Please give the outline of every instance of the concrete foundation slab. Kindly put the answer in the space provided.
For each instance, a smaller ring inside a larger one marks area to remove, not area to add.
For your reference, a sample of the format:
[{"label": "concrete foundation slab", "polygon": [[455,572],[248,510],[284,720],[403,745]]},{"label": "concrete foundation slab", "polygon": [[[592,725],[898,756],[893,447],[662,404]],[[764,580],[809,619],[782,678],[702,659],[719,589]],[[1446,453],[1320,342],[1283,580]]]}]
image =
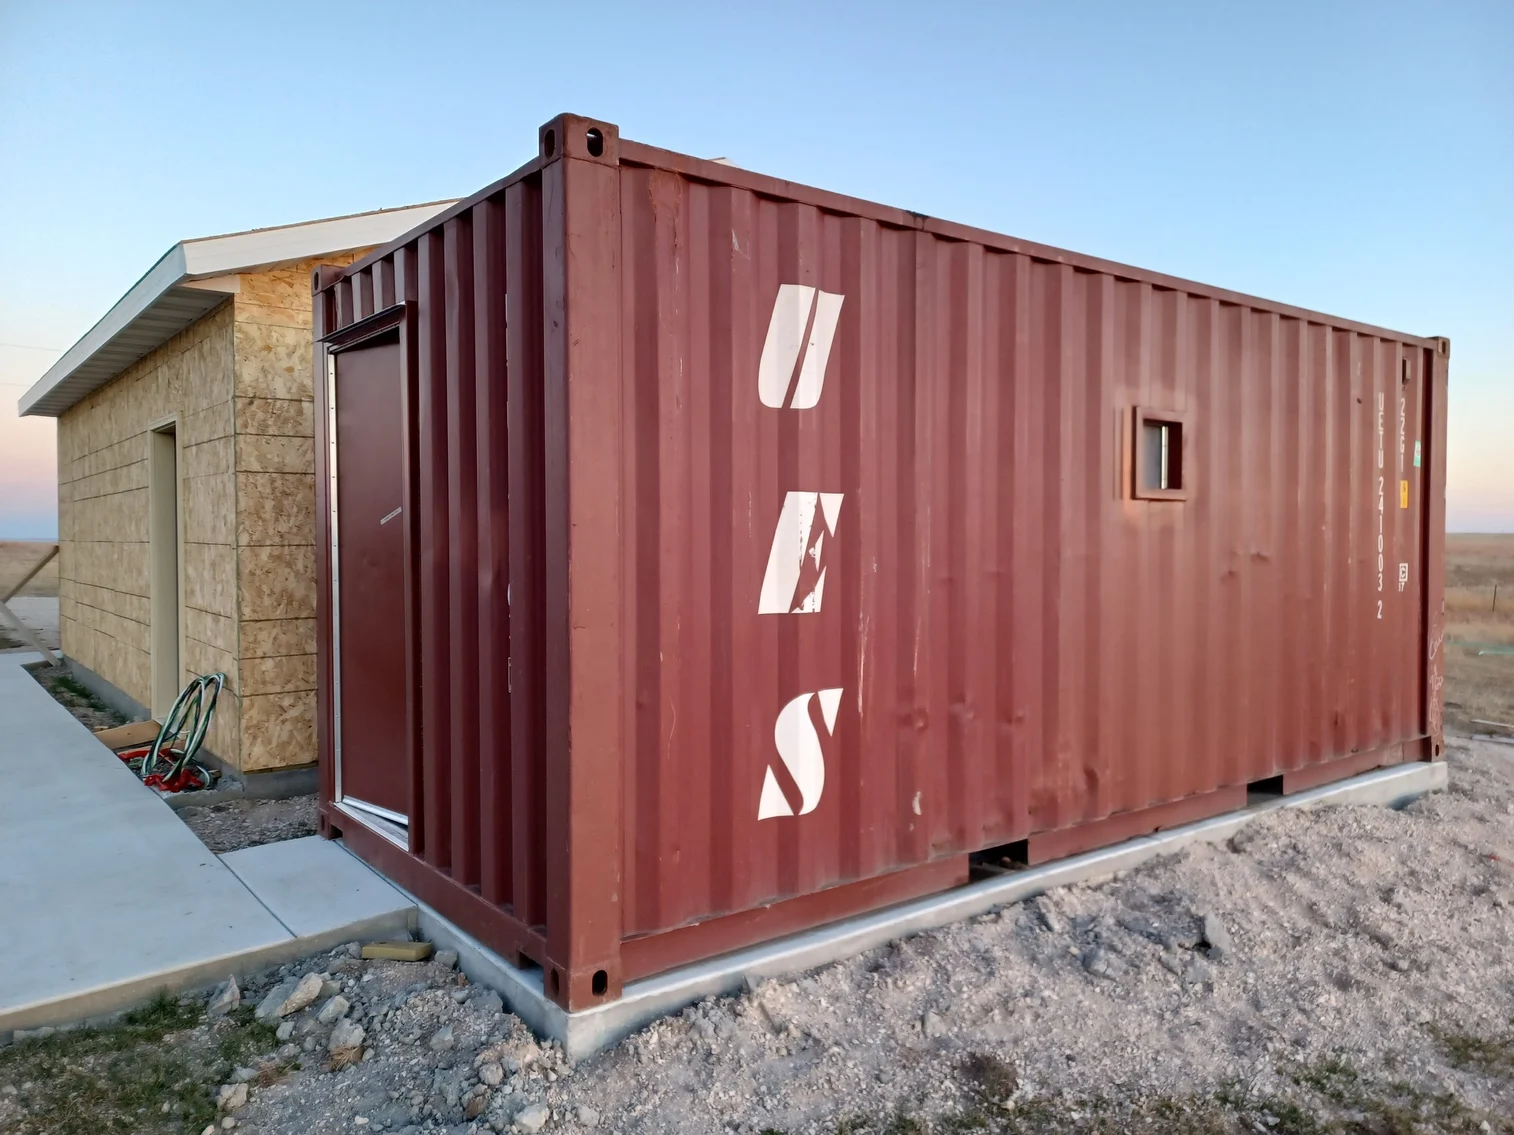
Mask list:
[{"label": "concrete foundation slab", "polygon": [[570,1014],[546,998],[541,970],[514,967],[419,901],[418,928],[426,939],[459,952],[460,966],[472,981],[495,988],[509,1007],[539,1034],[559,1041],[570,1058],[581,1059],[610,1046],[646,1024],[708,997],[734,992],[747,983],[799,973],[894,941],[1034,897],[1056,887],[1111,875],[1198,842],[1222,842],[1258,816],[1283,808],[1346,805],[1399,807],[1424,794],[1446,788],[1447,770],[1444,763],[1416,763],[1370,772],[1345,781],[1261,803],[1236,812],[948,891],[688,966],[627,985],[619,1001]]},{"label": "concrete foundation slab", "polygon": [[220,859],[294,937],[311,937],[358,925],[409,928],[415,909],[412,902],[370,868],[337,845],[317,835],[228,852]]},{"label": "concrete foundation slab", "polygon": [[40,655],[0,654],[0,896],[0,1044],[12,1031],[103,1017],[140,1003],[159,991],[197,988],[328,949],[344,941],[378,937],[414,923],[414,908],[364,865],[315,836],[294,848],[273,846],[234,853],[236,869],[208,850],[174,813],[20,667]]},{"label": "concrete foundation slab", "polygon": [[50,1004],[78,998],[198,961],[272,948],[289,939],[289,932],[162,802],[20,667],[37,656],[0,656],[0,777],[0,927],[0,1029],[20,1027]]}]

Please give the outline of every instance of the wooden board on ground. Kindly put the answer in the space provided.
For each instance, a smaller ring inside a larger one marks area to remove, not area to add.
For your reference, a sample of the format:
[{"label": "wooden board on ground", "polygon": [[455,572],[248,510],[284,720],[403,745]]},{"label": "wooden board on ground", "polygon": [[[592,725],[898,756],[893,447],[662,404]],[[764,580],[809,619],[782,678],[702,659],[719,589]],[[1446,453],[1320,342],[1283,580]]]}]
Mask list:
[{"label": "wooden board on ground", "polygon": [[134,722],[95,731],[94,737],[112,751],[149,744],[155,740],[161,728],[161,723],[151,720]]},{"label": "wooden board on ground", "polygon": [[365,959],[383,959],[415,962],[424,960],[432,954],[433,946],[428,942],[399,941],[370,943],[361,947],[361,957]]}]

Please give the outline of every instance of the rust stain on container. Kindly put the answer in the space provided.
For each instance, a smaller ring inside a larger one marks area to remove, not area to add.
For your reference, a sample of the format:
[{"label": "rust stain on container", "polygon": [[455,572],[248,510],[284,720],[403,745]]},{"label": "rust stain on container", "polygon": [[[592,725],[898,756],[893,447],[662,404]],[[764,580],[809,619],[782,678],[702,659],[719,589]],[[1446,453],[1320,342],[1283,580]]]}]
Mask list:
[{"label": "rust stain on container", "polygon": [[[417,399],[405,439],[337,438],[414,455],[408,494],[410,802],[387,826],[341,792],[339,770],[365,754],[337,751],[332,692],[343,664],[330,630],[341,582],[322,564],[321,709],[324,824],[498,950],[543,965],[549,994],[573,1008],[615,997],[625,979],[963,880],[971,858],[1056,853],[1233,806],[1249,786],[1306,785],[1398,760],[1439,758],[1446,343],[1322,315],[822,192],[622,140],[611,124],[564,115],[543,127],[536,160],[363,261],[314,280],[317,327],[335,350],[363,350],[360,323],[404,304],[404,385]],[[318,479],[322,548],[330,549],[329,466]],[[315,362],[319,405],[331,396],[324,349]]]}]

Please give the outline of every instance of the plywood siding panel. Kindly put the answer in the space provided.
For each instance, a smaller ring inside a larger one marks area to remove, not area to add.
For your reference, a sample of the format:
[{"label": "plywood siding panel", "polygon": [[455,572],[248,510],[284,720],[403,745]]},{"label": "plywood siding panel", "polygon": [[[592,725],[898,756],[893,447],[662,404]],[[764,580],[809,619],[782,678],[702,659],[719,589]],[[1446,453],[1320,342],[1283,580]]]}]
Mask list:
[{"label": "plywood siding panel", "polygon": [[305,438],[313,436],[312,403],[306,400],[239,397],[236,401],[236,421],[238,435],[273,435]]},{"label": "plywood siding panel", "polygon": [[240,693],[240,672],[234,652],[222,650],[185,635],[181,657],[185,675],[203,675],[221,673],[226,674],[226,690],[232,693]]},{"label": "plywood siding panel", "polygon": [[251,620],[244,618],[241,627],[241,655],[244,660],[278,656],[314,654],[316,649],[316,621],[310,618],[294,618]]},{"label": "plywood siding panel", "polygon": [[184,606],[235,619],[237,613],[236,598],[237,565],[236,550],[231,545],[184,543],[183,548],[182,573]]},{"label": "plywood siding panel", "polygon": [[315,654],[293,655],[244,658],[241,665],[242,674],[241,691],[246,696],[315,690]]},{"label": "plywood siding panel", "polygon": [[311,338],[308,328],[239,322],[236,326],[236,360],[237,394],[244,397],[309,400],[312,396],[311,381]]},{"label": "plywood siding panel", "polygon": [[181,445],[194,445],[220,438],[230,438],[234,431],[233,405],[229,400],[204,409],[188,412],[181,424]]},{"label": "plywood siding panel", "polygon": [[70,602],[84,604],[121,615],[145,625],[149,623],[150,602],[146,597],[96,585],[69,580],[67,586]]},{"label": "plywood siding panel", "polygon": [[313,690],[249,696],[242,699],[242,728],[243,734],[242,767],[244,773],[310,763],[315,760],[315,694]]},{"label": "plywood siding panel", "polygon": [[225,473],[233,469],[234,457],[234,440],[229,436],[209,440],[198,444],[188,444],[181,441],[180,456],[180,472],[182,477],[191,478]]},{"label": "plywood siding panel", "polygon": [[233,690],[225,689],[219,696],[213,721],[205,742],[206,747],[213,756],[235,767],[239,767],[241,762],[242,731],[241,724],[241,700]]},{"label": "plywood siding panel", "polygon": [[202,610],[189,606],[184,613],[183,631],[186,638],[197,640],[229,654],[236,655],[238,651],[238,630],[236,618]]},{"label": "plywood siding panel", "polygon": [[238,567],[240,616],[242,620],[263,619],[313,619],[315,615],[314,546],[251,546],[241,550]]},{"label": "plywood siding panel", "polygon": [[267,545],[314,545],[314,475],[286,473],[260,473],[244,472],[236,475],[237,486],[238,544],[243,548]]},{"label": "plywood siding panel", "polygon": [[235,474],[228,471],[196,477],[181,478],[181,499],[184,505],[183,530],[186,541],[232,547],[236,536],[236,489]]},{"label": "plywood siding panel", "polygon": [[314,466],[313,439],[308,437],[286,437],[243,434],[236,439],[236,459],[238,472],[297,473],[309,474]]}]

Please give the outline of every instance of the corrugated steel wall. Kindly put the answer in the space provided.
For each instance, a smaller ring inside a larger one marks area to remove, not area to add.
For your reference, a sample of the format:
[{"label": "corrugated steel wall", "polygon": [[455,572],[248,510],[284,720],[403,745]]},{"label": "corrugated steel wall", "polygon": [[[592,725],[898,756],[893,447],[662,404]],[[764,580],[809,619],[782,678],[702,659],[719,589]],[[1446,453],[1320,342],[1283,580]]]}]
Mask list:
[{"label": "corrugated steel wall", "polygon": [[[566,969],[573,1006],[620,990],[617,945],[728,914],[1362,753],[1368,764],[1439,754],[1437,517],[1442,517],[1445,346],[976,232],[621,141],[608,124],[555,155],[553,131],[584,126],[566,117],[544,129],[539,160],[317,288],[317,323],[329,330],[409,298],[418,388],[416,630],[411,659],[420,737],[410,838],[425,872],[405,879],[499,949]],[[1133,498],[1135,408],[1182,420],[1184,501]]]},{"label": "corrugated steel wall", "polygon": [[345,327],[402,299],[413,302],[418,394],[419,559],[416,580],[420,638],[413,662],[420,718],[420,759],[413,796],[421,804],[412,816],[412,852],[492,904],[508,907],[526,927],[545,923],[546,856],[542,760],[544,723],[543,517],[541,180],[527,177],[466,208],[451,210],[436,226],[337,282],[332,289],[335,327]]},{"label": "corrugated steel wall", "polygon": [[[1424,735],[1421,470],[1411,465],[1424,403],[1422,347],[823,210],[650,168],[622,168],[622,211],[630,514],[624,527],[636,595],[626,634],[637,689],[626,785],[626,932],[637,933],[1213,789]],[[769,409],[758,397],[758,365],[776,298],[787,283],[844,297],[820,397],[813,409]],[[794,490],[844,493],[817,613],[760,615],[756,604],[785,495]],[[759,821],[757,804],[767,768],[779,774],[773,723],[796,693],[843,688],[819,806],[809,815]],[[1128,469],[1132,406],[1188,413],[1190,501],[1131,500]],[[1411,507],[1399,508],[1400,435]],[[1379,586],[1377,517],[1383,517],[1384,563]]]}]

